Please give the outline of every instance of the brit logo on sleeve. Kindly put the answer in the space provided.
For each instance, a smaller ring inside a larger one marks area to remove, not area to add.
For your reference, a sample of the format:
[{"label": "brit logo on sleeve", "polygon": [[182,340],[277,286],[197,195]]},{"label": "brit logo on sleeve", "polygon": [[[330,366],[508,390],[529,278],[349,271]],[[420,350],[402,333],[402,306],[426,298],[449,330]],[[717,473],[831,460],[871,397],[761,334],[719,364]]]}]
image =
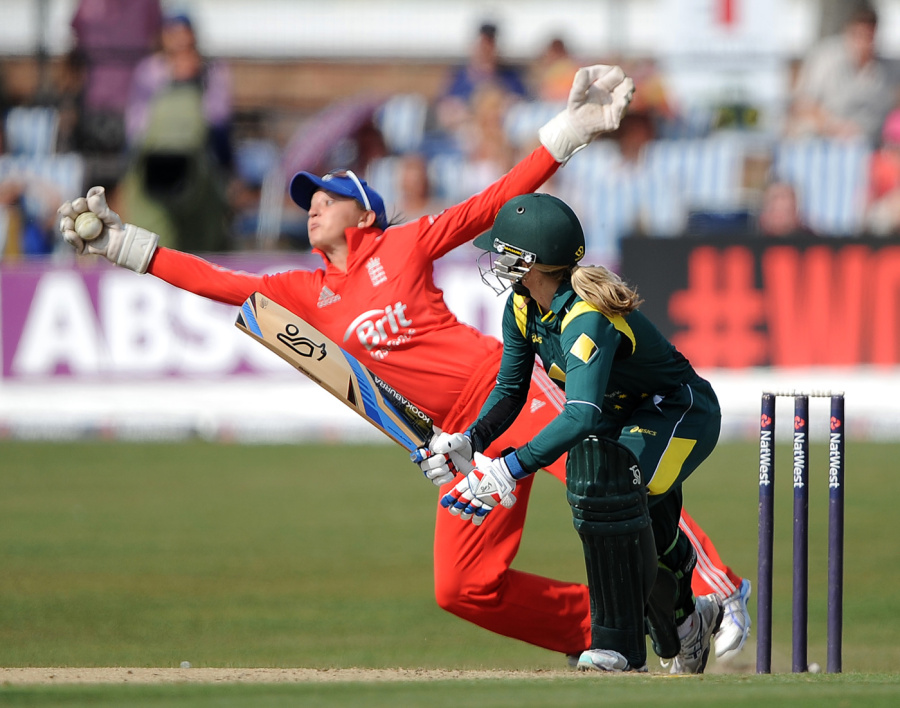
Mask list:
[{"label": "brit logo on sleeve", "polygon": [[588,363],[598,350],[598,348],[594,341],[586,334],[582,333],[571,347],[570,352],[572,354],[585,363]]}]

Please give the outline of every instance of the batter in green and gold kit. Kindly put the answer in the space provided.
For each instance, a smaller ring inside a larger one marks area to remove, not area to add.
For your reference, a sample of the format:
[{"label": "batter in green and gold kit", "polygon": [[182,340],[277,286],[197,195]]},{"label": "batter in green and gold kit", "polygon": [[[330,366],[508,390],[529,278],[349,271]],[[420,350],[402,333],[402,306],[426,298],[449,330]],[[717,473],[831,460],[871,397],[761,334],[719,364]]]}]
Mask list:
[{"label": "batter in green and gold kit", "polygon": [[[530,194],[511,199],[499,212],[492,230],[474,242],[492,254],[491,274],[514,285],[503,314],[503,356],[495,387],[466,435],[476,453],[482,451],[513,422],[525,402],[536,354],[550,377],[566,393],[565,409],[529,442],[493,460],[482,458],[478,468],[445,497],[445,506],[461,514],[484,513],[514,490],[515,482],[568,453],[567,478],[568,498],[585,553],[592,608],[592,646],[579,657],[579,668],[612,671],[646,671],[645,628],[656,652],[673,673],[701,673],[706,665],[711,637],[721,621],[720,607],[704,598],[696,602],[689,587],[696,556],[687,538],[678,532],[683,482],[712,451],[718,439],[721,415],[712,387],[637,308],[640,298],[617,276],[605,268],[577,266],[584,253],[584,235],[578,219],[567,205],[548,194]],[[507,490],[501,497],[490,490]]]}]

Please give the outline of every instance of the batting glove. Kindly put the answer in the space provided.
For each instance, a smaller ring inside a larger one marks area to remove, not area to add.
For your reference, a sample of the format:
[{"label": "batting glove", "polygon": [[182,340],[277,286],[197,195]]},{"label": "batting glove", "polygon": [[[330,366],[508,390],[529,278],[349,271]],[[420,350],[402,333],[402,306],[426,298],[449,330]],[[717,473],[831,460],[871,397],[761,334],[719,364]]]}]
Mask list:
[{"label": "batting glove", "polygon": [[[101,187],[91,187],[86,196],[62,204],[57,211],[60,217],[59,230],[65,241],[71,245],[78,254],[88,253],[102,256],[114,264],[128,269],[140,274],[146,273],[151,259],[157,247],[159,235],[131,224],[123,224],[118,214],[109,209],[106,201],[105,190]],[[75,220],[78,215],[88,211],[94,212],[103,224],[103,230],[96,239],[85,241],[75,232]]]},{"label": "batting glove", "polygon": [[432,481],[435,486],[441,486],[453,480],[457,473],[467,474],[473,467],[473,450],[471,441],[466,435],[459,433],[450,434],[441,432],[432,439],[427,447],[416,449],[411,455],[412,460],[417,463],[426,478]]},{"label": "batting glove", "polygon": [[579,69],[575,76],[568,100],[566,109],[553,118],[539,130],[540,141],[559,163],[565,164],[578,151],[585,147],[600,134],[617,130],[634,93],[634,83],[619,66],[595,65]]},{"label": "batting glove", "polygon": [[509,509],[517,500],[513,494],[517,480],[529,474],[520,464],[514,451],[503,457],[491,459],[479,453],[474,454],[475,468],[448,493],[441,500],[441,505],[454,515],[458,515],[463,520],[471,520],[476,526],[481,524],[488,513],[499,504]]}]

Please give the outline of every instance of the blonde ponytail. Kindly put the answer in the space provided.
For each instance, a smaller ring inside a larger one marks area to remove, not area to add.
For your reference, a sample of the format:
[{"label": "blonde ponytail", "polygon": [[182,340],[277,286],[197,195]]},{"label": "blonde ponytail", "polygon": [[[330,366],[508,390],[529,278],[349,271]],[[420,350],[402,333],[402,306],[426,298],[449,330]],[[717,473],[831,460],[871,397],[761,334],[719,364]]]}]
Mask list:
[{"label": "blonde ponytail", "polygon": [[573,289],[583,300],[593,305],[604,314],[611,317],[627,315],[638,307],[644,300],[638,296],[636,291],[627,286],[623,280],[616,274],[602,266],[573,266],[570,277]]}]

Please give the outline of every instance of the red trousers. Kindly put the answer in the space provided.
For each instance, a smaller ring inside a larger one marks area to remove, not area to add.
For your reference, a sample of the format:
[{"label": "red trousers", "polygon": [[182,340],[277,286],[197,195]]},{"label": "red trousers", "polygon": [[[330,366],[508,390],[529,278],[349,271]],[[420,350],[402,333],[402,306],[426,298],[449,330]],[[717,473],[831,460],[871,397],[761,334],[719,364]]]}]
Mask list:
[{"label": "red trousers", "polygon": [[[590,603],[586,585],[555,580],[510,568],[520,544],[534,476],[518,482],[515,493],[517,501],[513,508],[496,508],[479,527],[450,514],[438,504],[434,546],[435,592],[438,605],[449,612],[493,632],[566,654],[576,654],[591,646]],[[558,414],[565,402],[565,396],[536,365],[527,404],[517,420],[485,453],[493,457],[509,446],[518,447],[530,440]],[[680,530],[687,534],[697,551],[698,561],[692,582],[694,594],[698,596],[715,592],[728,596],[741,584],[741,578],[722,562],[713,544],[687,513],[683,511]],[[565,456],[545,470],[565,484]],[[453,482],[442,487],[440,497],[451,489]],[[481,405],[471,411],[470,421],[476,418]]]}]

